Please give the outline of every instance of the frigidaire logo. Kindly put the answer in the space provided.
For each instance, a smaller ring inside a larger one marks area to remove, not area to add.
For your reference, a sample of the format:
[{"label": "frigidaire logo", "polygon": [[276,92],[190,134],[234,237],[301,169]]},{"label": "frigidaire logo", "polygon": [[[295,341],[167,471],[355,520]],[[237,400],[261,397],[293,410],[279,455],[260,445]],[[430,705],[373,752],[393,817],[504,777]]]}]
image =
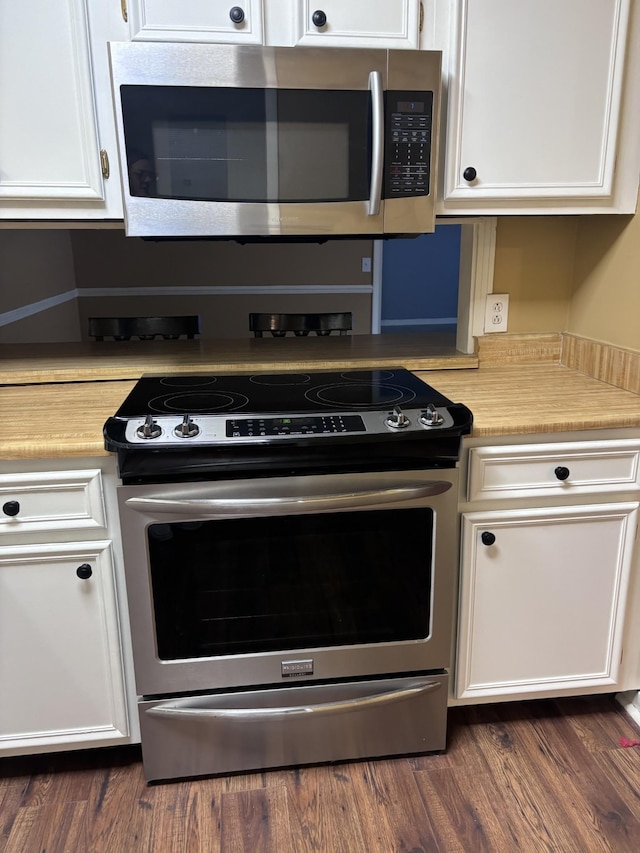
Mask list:
[{"label": "frigidaire logo", "polygon": [[283,678],[298,677],[312,675],[313,673],[313,659],[304,659],[306,660],[286,661],[281,661],[281,674]]}]

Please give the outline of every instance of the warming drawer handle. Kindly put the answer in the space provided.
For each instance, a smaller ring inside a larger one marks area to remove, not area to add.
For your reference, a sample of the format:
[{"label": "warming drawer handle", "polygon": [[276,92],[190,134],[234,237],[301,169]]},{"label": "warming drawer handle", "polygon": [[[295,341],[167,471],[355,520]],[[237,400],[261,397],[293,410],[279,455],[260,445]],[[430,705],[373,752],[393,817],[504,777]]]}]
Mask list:
[{"label": "warming drawer handle", "polygon": [[383,124],[384,112],[382,81],[380,71],[371,71],[369,75],[369,87],[371,94],[372,118],[372,140],[370,196],[368,207],[368,216],[379,215],[382,195],[384,140],[384,128]]},{"label": "warming drawer handle", "polygon": [[439,495],[449,490],[452,484],[444,481],[435,481],[428,484],[416,484],[340,494],[320,495],[294,495],[258,498],[191,498],[131,497],[126,500],[126,507],[140,512],[159,513],[173,513],[195,515],[205,515],[209,518],[256,514],[261,515],[284,515],[310,513],[322,511],[369,507],[381,504],[400,502]]},{"label": "warming drawer handle", "polygon": [[144,711],[151,716],[182,718],[219,718],[246,721],[265,719],[289,719],[295,716],[310,714],[322,715],[340,713],[388,704],[431,691],[443,685],[439,680],[416,683],[396,690],[363,697],[332,702],[294,706],[255,708],[210,708],[191,705],[189,699],[154,706]]}]

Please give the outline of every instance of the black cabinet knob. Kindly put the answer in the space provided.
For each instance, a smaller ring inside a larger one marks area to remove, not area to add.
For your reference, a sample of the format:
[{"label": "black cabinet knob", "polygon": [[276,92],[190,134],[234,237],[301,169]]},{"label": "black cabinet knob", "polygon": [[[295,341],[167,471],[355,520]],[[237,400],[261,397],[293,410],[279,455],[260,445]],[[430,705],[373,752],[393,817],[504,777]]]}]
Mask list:
[{"label": "black cabinet knob", "polygon": [[496,538],[494,534],[488,531],[484,531],[481,535],[481,540],[484,545],[489,546],[495,544]]},{"label": "black cabinet knob", "polygon": [[77,568],[76,573],[79,578],[84,580],[89,579],[92,575],[92,567],[86,563],[81,565]]},{"label": "black cabinet knob", "polygon": [[557,479],[563,481],[567,479],[570,475],[570,471],[567,467],[561,466],[556,467],[554,472]]},{"label": "black cabinet knob", "polygon": [[466,167],[463,172],[463,177],[466,181],[470,182],[475,180],[477,176],[477,170],[473,167]]},{"label": "black cabinet knob", "polygon": [[312,21],[315,26],[319,28],[325,26],[327,21],[327,17],[325,12],[321,10],[315,10],[312,15]]},{"label": "black cabinet knob", "polygon": [[11,517],[18,515],[20,511],[20,506],[19,501],[11,500],[4,503],[2,509],[4,514]]},{"label": "black cabinet knob", "polygon": [[245,14],[243,9],[239,6],[235,6],[230,9],[229,14],[230,19],[234,24],[238,24],[242,23],[245,19]]}]

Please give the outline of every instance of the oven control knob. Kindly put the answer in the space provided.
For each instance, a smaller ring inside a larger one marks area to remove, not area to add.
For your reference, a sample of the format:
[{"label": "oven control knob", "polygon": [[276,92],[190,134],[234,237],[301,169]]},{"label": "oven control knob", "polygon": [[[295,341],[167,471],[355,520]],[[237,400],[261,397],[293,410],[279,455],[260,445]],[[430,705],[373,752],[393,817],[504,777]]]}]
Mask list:
[{"label": "oven control knob", "polygon": [[162,432],[161,428],[158,423],[154,421],[153,417],[150,413],[146,418],[144,424],[135,431],[138,437],[146,439],[154,439],[160,436]]},{"label": "oven control knob", "polygon": [[185,414],[180,425],[177,426],[174,431],[175,435],[181,438],[191,438],[197,436],[200,431],[199,427],[193,422],[188,414]]},{"label": "oven control knob", "polygon": [[443,417],[437,410],[433,404],[429,403],[424,411],[420,414],[419,422],[426,427],[432,427],[441,425],[444,421]]},{"label": "oven control knob", "polygon": [[399,406],[396,406],[385,420],[385,425],[393,429],[402,429],[407,427],[411,424],[409,418],[404,414]]}]

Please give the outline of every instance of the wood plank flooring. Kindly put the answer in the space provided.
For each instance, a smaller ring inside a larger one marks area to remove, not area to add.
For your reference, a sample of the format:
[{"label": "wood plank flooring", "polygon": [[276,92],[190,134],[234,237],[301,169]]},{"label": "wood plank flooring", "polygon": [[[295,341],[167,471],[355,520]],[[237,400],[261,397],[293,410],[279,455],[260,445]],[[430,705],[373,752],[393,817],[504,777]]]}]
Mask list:
[{"label": "wood plank flooring", "polygon": [[619,738],[638,739],[640,730],[611,697],[603,696],[457,708],[450,711],[449,746],[444,754],[330,765],[147,785],[143,778],[138,747],[0,759],[0,853],[262,853],[392,853],[548,851],[552,853],[640,852],[640,747],[621,748]]}]

